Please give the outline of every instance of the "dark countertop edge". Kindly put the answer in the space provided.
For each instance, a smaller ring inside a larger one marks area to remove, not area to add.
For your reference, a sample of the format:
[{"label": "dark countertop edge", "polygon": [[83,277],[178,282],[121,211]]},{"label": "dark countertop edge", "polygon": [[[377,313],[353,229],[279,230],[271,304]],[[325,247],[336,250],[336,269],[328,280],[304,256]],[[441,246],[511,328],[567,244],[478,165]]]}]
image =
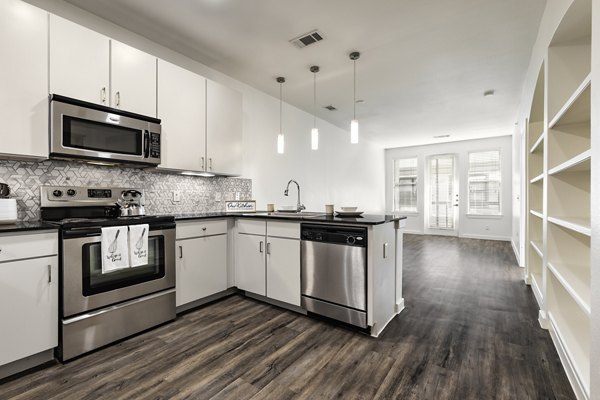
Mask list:
[{"label": "dark countertop edge", "polygon": [[406,216],[384,215],[374,214],[367,214],[363,217],[359,218],[342,218],[333,216],[307,217],[300,216],[296,217],[288,217],[273,215],[264,215],[262,214],[252,215],[237,213],[224,213],[188,214],[174,215],[176,221],[185,221],[209,219],[213,219],[228,218],[232,217],[237,218],[275,220],[279,221],[302,222],[329,223],[336,223],[360,225],[378,225],[391,222],[395,222],[407,218]]},{"label": "dark countertop edge", "polygon": [[39,221],[33,221],[29,222],[19,222],[12,224],[0,224],[0,233],[8,233],[30,231],[57,230],[58,230],[58,226],[43,222]]}]

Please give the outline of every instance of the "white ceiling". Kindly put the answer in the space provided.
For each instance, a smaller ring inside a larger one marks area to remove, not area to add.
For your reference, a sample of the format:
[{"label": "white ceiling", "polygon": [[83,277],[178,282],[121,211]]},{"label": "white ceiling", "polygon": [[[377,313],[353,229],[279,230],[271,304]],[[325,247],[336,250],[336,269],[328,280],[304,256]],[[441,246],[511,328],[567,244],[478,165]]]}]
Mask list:
[{"label": "white ceiling", "polygon": [[[512,134],[523,80],[546,0],[222,0],[66,0],[69,2],[277,97],[279,89],[274,77],[285,76],[288,82],[284,86],[284,100],[312,114],[313,104],[313,82],[309,66],[318,65],[322,68],[317,77],[319,107],[332,104],[339,110],[332,112],[319,108],[318,116],[347,130],[352,116],[352,63],[348,57],[349,51],[358,50],[362,55],[357,64],[357,98],[366,100],[357,106],[357,117],[360,121],[361,137],[368,137],[386,147],[393,147]],[[302,49],[293,47],[288,40],[316,28],[323,32],[326,40]],[[496,90],[493,97],[483,97],[483,92],[490,89]],[[450,134],[450,138],[434,140],[432,136]]]}]

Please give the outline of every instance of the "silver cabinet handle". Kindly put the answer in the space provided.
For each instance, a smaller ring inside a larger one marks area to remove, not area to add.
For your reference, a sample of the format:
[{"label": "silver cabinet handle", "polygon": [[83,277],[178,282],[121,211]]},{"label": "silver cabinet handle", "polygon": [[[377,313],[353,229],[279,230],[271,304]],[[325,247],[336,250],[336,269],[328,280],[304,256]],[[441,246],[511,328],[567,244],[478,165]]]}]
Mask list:
[{"label": "silver cabinet handle", "polygon": [[270,254],[271,243],[269,242],[267,242],[266,251],[267,254]]},{"label": "silver cabinet handle", "polygon": [[209,170],[213,171],[212,170],[213,168],[212,165],[212,158],[209,158]]},{"label": "silver cabinet handle", "polygon": [[101,99],[102,103],[106,103],[106,87],[103,87],[101,90]]},{"label": "silver cabinet handle", "polygon": [[259,246],[259,252],[262,253],[263,253],[263,249],[264,243],[263,241],[260,241]]},{"label": "silver cabinet handle", "polygon": [[179,258],[182,259],[183,257],[183,250],[182,246],[178,246],[179,248],[180,253]]},{"label": "silver cabinet handle", "polygon": [[51,265],[47,265],[48,273],[48,283],[50,284],[52,281],[52,267]]},{"label": "silver cabinet handle", "polygon": [[383,246],[383,257],[384,259],[388,257],[387,256],[388,243],[384,243]]},{"label": "silver cabinet handle", "polygon": [[117,107],[120,106],[120,93],[118,90],[115,95],[115,102]]},{"label": "silver cabinet handle", "polygon": [[205,170],[205,157],[201,157],[201,169],[204,170]]}]

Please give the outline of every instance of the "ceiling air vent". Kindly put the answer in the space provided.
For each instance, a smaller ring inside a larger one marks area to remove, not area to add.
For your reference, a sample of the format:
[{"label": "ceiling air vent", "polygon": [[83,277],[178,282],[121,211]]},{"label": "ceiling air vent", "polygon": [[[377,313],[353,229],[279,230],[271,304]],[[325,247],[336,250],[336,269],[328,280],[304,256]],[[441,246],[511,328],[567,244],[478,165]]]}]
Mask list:
[{"label": "ceiling air vent", "polygon": [[324,108],[330,111],[335,111],[338,109],[332,105],[326,105],[328,106],[324,106]]},{"label": "ceiling air vent", "polygon": [[298,48],[302,48],[320,41],[324,39],[322,33],[317,30],[314,30],[310,32],[299,36],[289,41],[289,42]]}]

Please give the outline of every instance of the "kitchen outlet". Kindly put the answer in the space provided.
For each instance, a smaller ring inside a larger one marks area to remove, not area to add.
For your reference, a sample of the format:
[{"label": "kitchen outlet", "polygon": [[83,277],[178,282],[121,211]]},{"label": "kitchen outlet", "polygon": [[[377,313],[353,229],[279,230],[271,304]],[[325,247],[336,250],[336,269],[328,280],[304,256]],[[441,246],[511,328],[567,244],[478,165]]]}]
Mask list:
[{"label": "kitchen outlet", "polygon": [[181,191],[179,190],[174,190],[173,193],[173,202],[180,202],[181,200]]},{"label": "kitchen outlet", "polygon": [[240,200],[241,197],[241,193],[239,192],[235,192],[235,200]]},{"label": "kitchen outlet", "polygon": [[220,192],[216,192],[214,198],[215,202],[221,202],[222,200],[222,194]]},{"label": "kitchen outlet", "polygon": [[489,231],[489,226],[485,226],[485,230],[488,231]]}]

